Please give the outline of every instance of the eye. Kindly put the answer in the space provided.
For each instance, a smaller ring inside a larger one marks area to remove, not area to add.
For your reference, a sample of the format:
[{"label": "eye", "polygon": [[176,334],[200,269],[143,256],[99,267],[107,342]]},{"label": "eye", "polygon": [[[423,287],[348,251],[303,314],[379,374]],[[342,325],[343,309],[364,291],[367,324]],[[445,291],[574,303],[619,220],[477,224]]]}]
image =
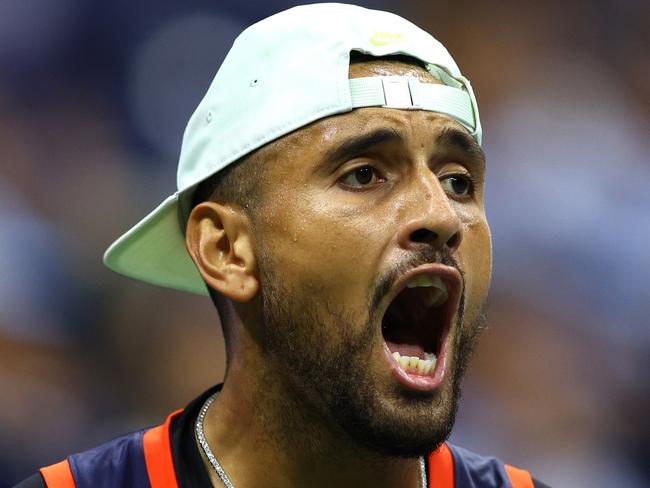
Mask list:
[{"label": "eye", "polygon": [[446,192],[451,194],[455,196],[463,197],[467,196],[471,193],[472,187],[472,181],[466,176],[458,174],[445,177],[440,181],[443,188]]},{"label": "eye", "polygon": [[366,165],[355,168],[346,174],[340,179],[340,183],[350,188],[359,189],[373,185],[384,180],[375,168]]}]

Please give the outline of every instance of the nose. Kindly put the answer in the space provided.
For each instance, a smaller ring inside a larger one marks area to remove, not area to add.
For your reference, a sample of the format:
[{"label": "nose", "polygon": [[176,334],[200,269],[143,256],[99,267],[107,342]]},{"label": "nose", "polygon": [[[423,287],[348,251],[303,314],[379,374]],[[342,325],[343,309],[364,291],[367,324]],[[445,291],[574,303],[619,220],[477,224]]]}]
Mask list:
[{"label": "nose", "polygon": [[435,248],[440,251],[452,252],[458,249],[462,240],[462,224],[459,216],[452,206],[450,199],[441,186],[436,176],[432,173],[422,178],[423,182],[414,189],[416,193],[412,206],[415,217],[410,220],[400,229],[398,238],[399,246],[407,250],[414,250],[424,245]]}]

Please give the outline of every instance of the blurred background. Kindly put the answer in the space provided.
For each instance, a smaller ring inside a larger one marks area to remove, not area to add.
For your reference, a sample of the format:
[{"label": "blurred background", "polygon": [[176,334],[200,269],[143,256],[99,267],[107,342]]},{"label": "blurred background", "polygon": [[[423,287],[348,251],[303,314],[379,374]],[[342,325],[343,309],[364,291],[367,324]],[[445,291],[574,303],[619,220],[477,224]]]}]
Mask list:
[{"label": "blurred background", "polygon": [[[125,432],[161,422],[166,415],[223,377],[223,343],[210,300],[139,283],[111,274],[100,262],[104,248],[175,189],[175,170],[183,128],[236,35],[248,24],[296,4],[283,1],[129,0],[4,0],[0,1],[0,408],[0,488],[8,487],[43,466]],[[648,372],[650,296],[650,146],[649,3],[639,0],[573,0],[480,2],[471,0],[424,2],[404,0],[359,3],[401,14],[429,31],[446,45],[474,85],[481,109],[488,166],[487,209],[493,232],[495,261],[489,325],[465,384],[465,394],[453,440],[477,452],[492,454],[527,468],[554,487],[650,487],[650,382]]]}]

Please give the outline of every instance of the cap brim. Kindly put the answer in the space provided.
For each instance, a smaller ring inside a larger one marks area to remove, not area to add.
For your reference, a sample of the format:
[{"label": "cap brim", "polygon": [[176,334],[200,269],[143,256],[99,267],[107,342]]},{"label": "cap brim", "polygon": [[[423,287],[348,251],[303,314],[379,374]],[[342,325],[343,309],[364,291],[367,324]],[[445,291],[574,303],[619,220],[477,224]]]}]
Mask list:
[{"label": "cap brim", "polygon": [[179,194],[176,193],[165,200],[153,211],[111,245],[104,254],[104,264],[112,270],[123,275],[157,285],[203,295],[207,295],[207,289],[185,247],[185,239],[179,224]]}]

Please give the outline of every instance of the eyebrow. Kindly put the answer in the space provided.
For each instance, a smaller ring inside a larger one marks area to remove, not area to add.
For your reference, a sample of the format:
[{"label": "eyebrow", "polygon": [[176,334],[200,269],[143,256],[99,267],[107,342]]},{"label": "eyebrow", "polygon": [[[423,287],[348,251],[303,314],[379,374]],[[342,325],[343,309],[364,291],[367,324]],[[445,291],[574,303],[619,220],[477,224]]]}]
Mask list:
[{"label": "eyebrow", "polygon": [[437,144],[456,149],[466,154],[471,158],[478,161],[482,167],[485,167],[485,154],[481,147],[469,133],[455,127],[446,127],[437,138]]},{"label": "eyebrow", "polygon": [[[403,137],[396,128],[380,128],[367,133],[352,137],[325,154],[319,166],[328,167],[340,161],[349,160],[362,154],[379,144],[395,142],[403,142]],[[472,159],[477,161],[483,169],[485,165],[485,155],[481,147],[469,133],[454,127],[446,127],[436,139],[438,145],[455,149],[467,155]]]},{"label": "eyebrow", "polygon": [[395,128],[381,128],[370,132],[353,137],[345,141],[324,155],[321,164],[324,166],[328,166],[339,161],[349,160],[366,152],[376,145],[404,140],[401,135]]}]

